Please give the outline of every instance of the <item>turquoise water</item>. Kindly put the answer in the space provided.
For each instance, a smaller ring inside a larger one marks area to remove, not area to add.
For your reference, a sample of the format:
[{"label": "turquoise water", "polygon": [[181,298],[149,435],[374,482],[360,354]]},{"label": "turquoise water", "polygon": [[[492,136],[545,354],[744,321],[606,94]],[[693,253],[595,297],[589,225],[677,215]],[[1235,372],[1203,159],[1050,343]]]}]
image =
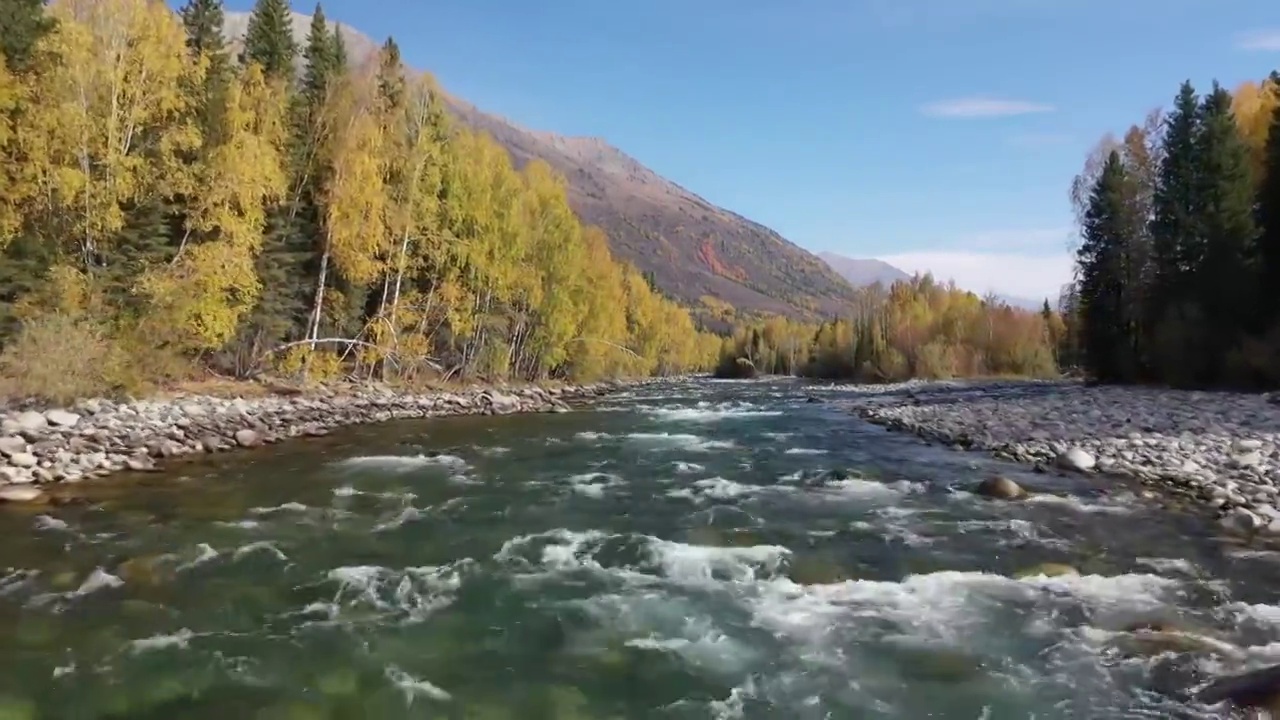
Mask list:
[{"label": "turquoise water", "polygon": [[[416,421],[350,429],[330,437],[228,455],[93,487],[87,506],[0,515],[0,718],[291,718],[559,718],[959,718],[1064,718],[1227,717],[1180,703],[1176,694],[1215,674],[1280,657],[1279,565],[1270,550],[1225,543],[1204,518],[1162,508],[1106,481],[1038,475],[976,455],[938,449],[860,422],[831,403],[805,403],[805,394],[840,395],[785,382],[705,382],[656,387],[609,399],[598,410],[556,415]],[[963,489],[997,470],[1046,495],[1028,502],[1002,503],[975,498]],[[1188,653],[1134,642],[1126,626],[1168,622],[1201,638]],[[1045,561],[1070,564],[1079,576],[1014,576]]]}]

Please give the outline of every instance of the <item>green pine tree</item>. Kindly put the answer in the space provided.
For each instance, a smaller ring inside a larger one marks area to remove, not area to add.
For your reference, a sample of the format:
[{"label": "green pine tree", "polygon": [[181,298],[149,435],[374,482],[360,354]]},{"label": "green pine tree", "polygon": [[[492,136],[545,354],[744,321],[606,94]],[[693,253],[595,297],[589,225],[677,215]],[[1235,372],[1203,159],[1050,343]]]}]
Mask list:
[{"label": "green pine tree", "polygon": [[1091,192],[1083,223],[1081,244],[1077,251],[1079,275],[1079,296],[1085,368],[1098,380],[1104,382],[1131,381],[1137,373],[1138,359],[1132,351],[1131,322],[1133,308],[1126,307],[1127,248],[1134,240],[1135,221],[1130,200],[1132,182],[1118,152],[1112,150]]},{"label": "green pine tree", "polygon": [[0,51],[8,67],[18,72],[23,72],[29,67],[36,44],[42,37],[53,29],[55,21],[45,13],[45,0],[0,0]]},{"label": "green pine tree", "polygon": [[1249,162],[1249,150],[1241,136],[1232,110],[1230,93],[1216,83],[1201,105],[1200,131],[1197,140],[1199,176],[1196,188],[1199,226],[1204,240],[1202,263],[1195,272],[1198,305],[1205,310],[1209,329],[1222,347],[1237,346],[1246,329],[1256,318],[1253,279],[1256,265],[1258,232],[1255,216],[1255,187]]},{"label": "green pine tree", "polygon": [[297,50],[293,37],[289,0],[257,0],[249,20],[240,59],[241,65],[256,61],[268,76],[291,79],[294,75],[294,61]]},{"label": "green pine tree", "polygon": [[321,6],[317,4],[313,13],[309,32],[303,52],[305,63],[301,85],[301,94],[307,108],[310,112],[322,105],[327,94],[329,85],[335,74],[335,58],[333,38],[329,31],[325,15]]},{"label": "green pine tree", "polygon": [[342,33],[340,24],[335,24],[332,32],[331,49],[333,64],[336,71],[343,71],[349,66],[349,57],[344,38]]},{"label": "green pine tree", "polygon": [[1201,234],[1198,228],[1197,181],[1198,170],[1197,141],[1200,113],[1199,100],[1191,83],[1187,81],[1182,84],[1172,110],[1165,120],[1164,154],[1160,164],[1154,197],[1151,229],[1154,269],[1154,285],[1151,302],[1157,307],[1178,303],[1189,299],[1188,277],[1203,257]]},{"label": "green pine tree", "polygon": [[[1258,214],[1261,226],[1261,233],[1258,244],[1260,286],[1271,290],[1259,296],[1260,325],[1267,330],[1280,326],[1280,106],[1276,107],[1272,115],[1266,147],[1265,173],[1261,183],[1258,199]],[[1280,72],[1271,72],[1271,81],[1280,85]]]}]

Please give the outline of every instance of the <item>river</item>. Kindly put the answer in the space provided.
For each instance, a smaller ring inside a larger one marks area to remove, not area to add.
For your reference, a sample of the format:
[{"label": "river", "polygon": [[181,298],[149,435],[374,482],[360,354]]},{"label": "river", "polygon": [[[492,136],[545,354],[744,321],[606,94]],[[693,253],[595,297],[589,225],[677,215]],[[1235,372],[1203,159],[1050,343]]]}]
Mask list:
[{"label": "river", "polygon": [[[1035,474],[979,455],[945,450],[862,422],[838,407],[838,390],[813,390],[794,382],[703,382],[648,387],[608,399],[595,410],[562,414],[402,422],[353,428],[320,438],[175,465],[166,472],[86,485],[91,503],[44,513],[0,513],[0,718],[287,719],[349,718],[584,719],[588,718],[991,719],[1227,717],[1176,701],[1177,693],[1226,668],[1226,660],[1205,651],[1160,653],[1122,641],[1133,623],[1166,622],[1238,647],[1254,663],[1280,653],[1279,564],[1270,552],[1224,542],[1205,518],[1168,509],[1105,480]],[[996,471],[1045,494],[1026,502],[991,502],[964,490]],[[1044,562],[1071,564],[1081,575],[1016,577]]]}]

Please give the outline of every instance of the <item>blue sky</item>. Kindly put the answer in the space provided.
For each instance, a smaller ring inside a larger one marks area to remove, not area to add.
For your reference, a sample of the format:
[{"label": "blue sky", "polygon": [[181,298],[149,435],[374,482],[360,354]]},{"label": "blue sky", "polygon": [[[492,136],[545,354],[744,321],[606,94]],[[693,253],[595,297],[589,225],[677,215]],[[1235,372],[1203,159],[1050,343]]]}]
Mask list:
[{"label": "blue sky", "polygon": [[[1204,89],[1214,77],[1231,87],[1280,67],[1280,17],[1272,0],[429,0],[326,0],[325,14],[380,39],[393,34],[410,65],[430,70],[454,93],[528,128],[602,137],[660,173],[715,202],[765,224],[807,249],[886,259],[908,270],[930,269],[971,289],[1037,297],[1054,294],[1070,273],[1068,186],[1089,148],[1106,131],[1121,132],[1155,106],[1166,105],[1186,77]],[[252,0],[236,0],[227,7],[247,10]],[[310,13],[315,5],[295,1],[295,10]]]}]

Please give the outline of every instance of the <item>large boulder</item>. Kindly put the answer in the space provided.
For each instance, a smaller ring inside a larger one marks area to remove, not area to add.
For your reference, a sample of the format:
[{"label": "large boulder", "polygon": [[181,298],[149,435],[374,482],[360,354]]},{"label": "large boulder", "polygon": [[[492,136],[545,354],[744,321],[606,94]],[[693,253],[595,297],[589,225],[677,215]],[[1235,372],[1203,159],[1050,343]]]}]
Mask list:
[{"label": "large boulder", "polygon": [[1012,480],[1002,476],[992,476],[981,481],[974,489],[974,493],[985,497],[1008,500],[1019,499],[1024,497],[1028,494],[1022,487]]}]

